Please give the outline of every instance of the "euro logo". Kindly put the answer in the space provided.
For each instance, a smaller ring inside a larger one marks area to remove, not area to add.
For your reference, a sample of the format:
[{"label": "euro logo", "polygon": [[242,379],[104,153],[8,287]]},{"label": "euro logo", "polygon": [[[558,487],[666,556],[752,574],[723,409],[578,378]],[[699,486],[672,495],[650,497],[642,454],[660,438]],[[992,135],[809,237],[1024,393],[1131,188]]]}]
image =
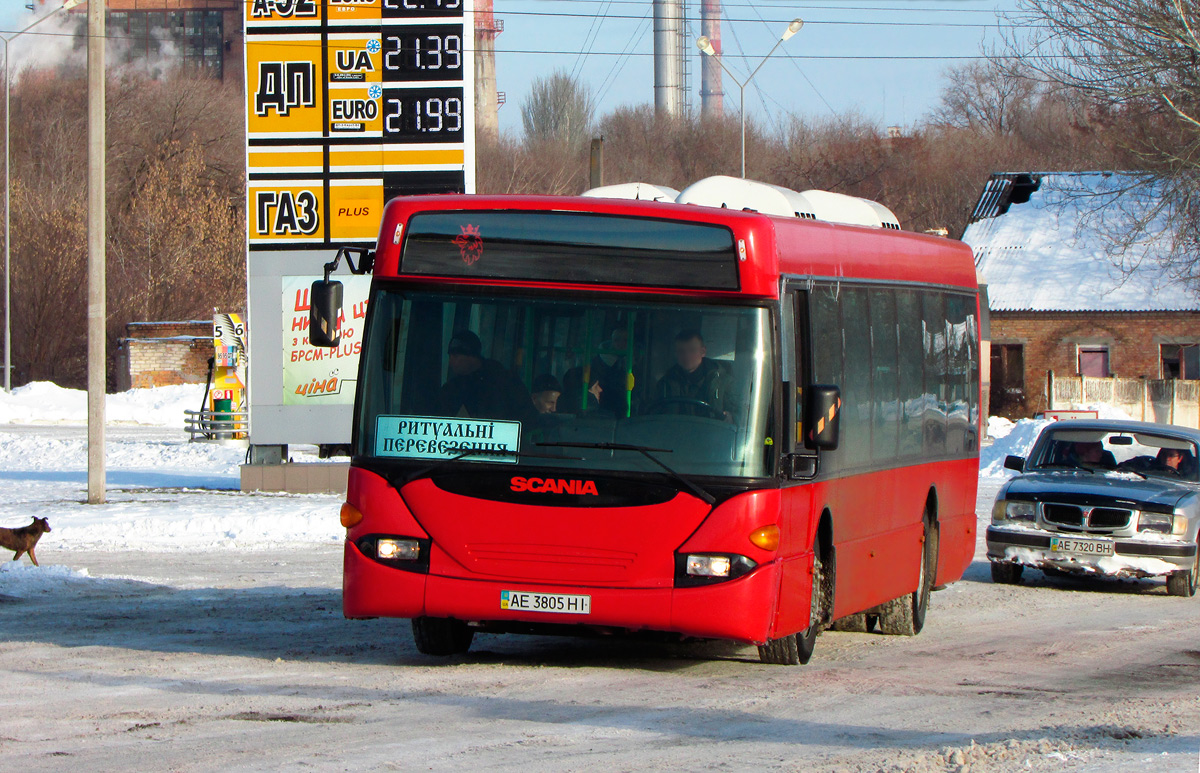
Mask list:
[{"label": "euro logo", "polygon": [[255,95],[255,112],[257,116],[266,117],[273,108],[278,116],[288,116],[292,108],[315,106],[315,70],[313,62],[259,62],[258,88]]}]

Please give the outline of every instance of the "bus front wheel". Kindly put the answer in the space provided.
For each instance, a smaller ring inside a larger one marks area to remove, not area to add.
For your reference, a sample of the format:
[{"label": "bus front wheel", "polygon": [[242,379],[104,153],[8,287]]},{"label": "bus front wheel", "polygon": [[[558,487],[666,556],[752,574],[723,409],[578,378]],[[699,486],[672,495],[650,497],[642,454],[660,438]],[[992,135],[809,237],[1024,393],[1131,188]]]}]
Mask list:
[{"label": "bus front wheel", "polygon": [[472,643],[474,632],[464,623],[457,620],[442,618],[420,617],[412,619],[413,636],[418,651],[423,654],[434,656],[448,656],[466,653]]},{"label": "bus front wheel", "polygon": [[777,665],[794,665],[807,664],[813,655],[816,639],[821,626],[822,593],[825,581],[819,555],[814,554],[813,577],[810,607],[810,624],[807,629],[798,633],[772,640],[757,647],[761,663]]}]

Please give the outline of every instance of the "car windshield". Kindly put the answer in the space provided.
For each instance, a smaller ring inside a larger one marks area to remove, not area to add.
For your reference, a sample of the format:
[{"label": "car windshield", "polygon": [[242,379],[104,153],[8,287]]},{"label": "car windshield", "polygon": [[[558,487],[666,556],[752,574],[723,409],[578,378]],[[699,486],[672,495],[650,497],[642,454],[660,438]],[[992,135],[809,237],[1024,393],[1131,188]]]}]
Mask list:
[{"label": "car windshield", "polygon": [[763,307],[621,300],[564,300],[489,291],[487,295],[382,286],[372,293],[356,411],[356,454],[431,464],[478,450],[461,461],[661,473],[661,468],[639,451],[614,445],[642,447],[680,474],[729,477],[762,477],[772,469],[772,326],[770,312]]},{"label": "car windshield", "polygon": [[1198,473],[1197,452],[1196,445],[1188,440],[1145,432],[1111,429],[1049,428],[1040,442],[1032,467],[1042,469],[1084,469],[1092,471],[1118,471],[1134,473],[1149,477],[1196,481]]}]

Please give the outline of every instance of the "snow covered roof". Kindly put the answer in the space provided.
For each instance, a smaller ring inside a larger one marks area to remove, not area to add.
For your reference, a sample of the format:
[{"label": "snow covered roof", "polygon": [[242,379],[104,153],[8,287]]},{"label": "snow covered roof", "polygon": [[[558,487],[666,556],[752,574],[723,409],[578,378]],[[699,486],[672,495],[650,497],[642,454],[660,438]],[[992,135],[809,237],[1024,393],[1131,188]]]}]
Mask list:
[{"label": "snow covered roof", "polygon": [[1153,229],[1117,254],[1113,235],[1128,232],[1136,217],[1154,207],[1154,192],[1134,175],[1108,172],[994,174],[988,182],[962,239],[974,250],[977,267],[987,285],[992,311],[1200,311],[1200,293],[1162,267],[1157,258],[1167,249],[1160,246],[1167,237]]}]

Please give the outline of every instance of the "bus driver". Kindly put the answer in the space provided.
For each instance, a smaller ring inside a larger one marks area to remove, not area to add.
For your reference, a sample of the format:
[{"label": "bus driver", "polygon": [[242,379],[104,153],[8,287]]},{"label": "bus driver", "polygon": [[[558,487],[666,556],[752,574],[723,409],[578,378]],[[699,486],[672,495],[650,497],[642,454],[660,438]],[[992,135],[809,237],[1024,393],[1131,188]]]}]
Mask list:
[{"label": "bus driver", "polygon": [[655,385],[650,412],[692,415],[733,421],[733,414],[738,402],[730,390],[731,375],[717,362],[706,357],[707,351],[704,340],[698,329],[685,329],[676,335],[674,342],[676,362]]}]

